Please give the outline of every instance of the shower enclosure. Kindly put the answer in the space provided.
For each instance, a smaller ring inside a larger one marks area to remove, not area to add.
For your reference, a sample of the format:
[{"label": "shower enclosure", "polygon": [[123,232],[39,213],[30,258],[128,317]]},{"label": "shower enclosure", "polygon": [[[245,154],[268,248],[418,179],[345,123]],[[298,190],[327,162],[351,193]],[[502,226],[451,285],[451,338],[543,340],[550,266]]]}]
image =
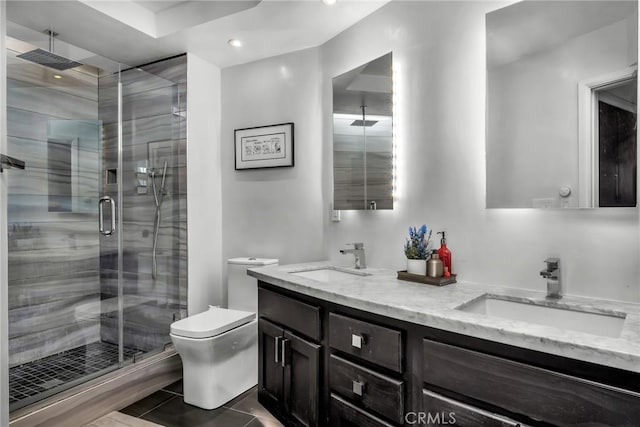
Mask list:
[{"label": "shower enclosure", "polygon": [[[8,184],[9,365],[10,410],[14,410],[161,351],[170,343],[169,324],[186,314],[186,230],[186,55],[130,68],[55,39],[46,34],[7,22],[7,151],[5,160],[24,161],[24,168],[4,168]],[[55,54],[72,61],[51,59]]]}]

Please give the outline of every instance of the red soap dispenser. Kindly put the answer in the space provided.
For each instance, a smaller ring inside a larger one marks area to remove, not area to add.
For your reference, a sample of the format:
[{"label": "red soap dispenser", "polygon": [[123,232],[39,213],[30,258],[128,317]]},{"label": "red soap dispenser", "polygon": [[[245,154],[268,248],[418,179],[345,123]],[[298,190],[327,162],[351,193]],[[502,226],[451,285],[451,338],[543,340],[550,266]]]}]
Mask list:
[{"label": "red soap dispenser", "polygon": [[448,270],[449,274],[453,274],[452,265],[452,255],[451,251],[447,248],[446,244],[446,240],[445,231],[443,231],[436,233],[442,235],[441,242],[441,246],[438,250],[438,254],[443,263],[444,267]]}]

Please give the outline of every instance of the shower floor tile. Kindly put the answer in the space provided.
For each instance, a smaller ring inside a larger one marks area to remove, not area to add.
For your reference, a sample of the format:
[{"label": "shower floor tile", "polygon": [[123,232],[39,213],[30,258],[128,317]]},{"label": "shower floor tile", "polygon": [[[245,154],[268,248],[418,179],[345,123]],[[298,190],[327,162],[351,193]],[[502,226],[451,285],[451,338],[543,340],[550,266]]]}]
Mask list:
[{"label": "shower floor tile", "polygon": [[[118,345],[103,342],[95,342],[21,365],[10,368],[9,373],[9,400],[12,411],[13,410],[54,394],[53,390],[73,383],[85,377],[118,365]],[[141,352],[133,349],[124,348],[124,358],[128,359]]]}]

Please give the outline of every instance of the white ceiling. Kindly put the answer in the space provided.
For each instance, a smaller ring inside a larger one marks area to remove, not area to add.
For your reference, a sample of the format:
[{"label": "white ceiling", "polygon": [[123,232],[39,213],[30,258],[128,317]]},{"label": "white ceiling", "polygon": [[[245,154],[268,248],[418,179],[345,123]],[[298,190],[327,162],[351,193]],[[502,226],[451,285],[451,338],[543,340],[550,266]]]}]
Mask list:
[{"label": "white ceiling", "polygon": [[[193,0],[189,1],[75,0],[41,1],[7,0],[7,20],[37,31],[50,28],[59,33],[58,39],[119,62],[132,66],[142,64],[184,52],[190,52],[222,68],[320,45],[327,41],[384,5],[390,0],[338,0],[334,6],[327,6],[319,0],[252,0],[243,1]],[[236,37],[244,42],[243,48],[232,48],[226,41]]]},{"label": "white ceiling", "polygon": [[165,10],[182,3],[186,3],[186,0],[176,1],[167,0],[165,1],[148,1],[134,1],[132,2],[137,4],[154,13],[156,13]]}]

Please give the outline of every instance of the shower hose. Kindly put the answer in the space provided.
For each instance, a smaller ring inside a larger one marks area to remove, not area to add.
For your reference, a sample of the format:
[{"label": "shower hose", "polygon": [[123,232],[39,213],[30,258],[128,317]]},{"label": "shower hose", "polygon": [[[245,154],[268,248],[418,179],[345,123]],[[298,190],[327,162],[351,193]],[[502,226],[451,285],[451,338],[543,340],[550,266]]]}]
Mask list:
[{"label": "shower hose", "polygon": [[159,191],[157,190],[155,176],[157,172],[153,171],[149,174],[151,175],[152,187],[156,209],[155,218],[155,224],[153,238],[152,261],[152,277],[155,281],[157,277],[157,245],[160,225],[161,223],[161,206],[166,193],[165,186],[165,181],[167,166],[167,162],[165,159],[162,172],[161,187]]}]

